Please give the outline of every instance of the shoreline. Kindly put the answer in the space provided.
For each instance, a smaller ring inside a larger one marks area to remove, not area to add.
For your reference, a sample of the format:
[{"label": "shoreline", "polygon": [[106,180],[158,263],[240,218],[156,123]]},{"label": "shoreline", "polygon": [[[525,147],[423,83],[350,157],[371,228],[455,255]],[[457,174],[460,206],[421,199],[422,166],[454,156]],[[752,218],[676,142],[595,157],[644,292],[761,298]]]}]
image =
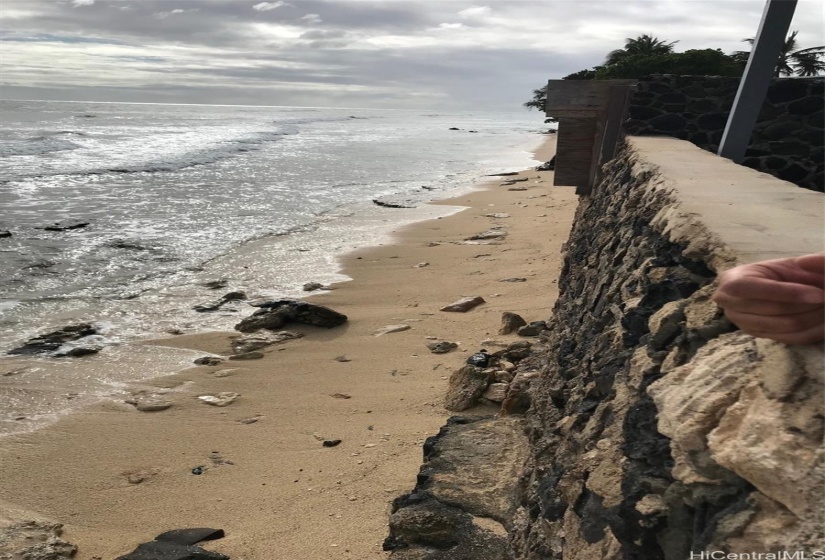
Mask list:
[{"label": "shoreline", "polygon": [[[118,402],[101,403],[43,429],[0,439],[0,461],[4,475],[0,500],[65,524],[64,538],[80,547],[76,559],[113,558],[169,529],[206,525],[226,530],[226,537],[204,546],[238,560],[355,558],[387,558],[382,550],[391,499],[413,488],[425,437],[435,434],[449,415],[441,405],[449,374],[487,339],[515,340],[515,335],[497,336],[502,311],[520,312],[528,321],[548,318],[555,299],[561,244],[566,240],[577,201],[572,189],[552,187],[552,172],[521,171],[523,191],[508,191],[495,177],[468,193],[433,204],[467,207],[448,216],[399,227],[388,243],[347,253],[339,259],[342,274],[352,278],[323,293],[308,293],[309,300],[349,315],[349,322],[332,330],[286,325],[305,337],[268,348],[263,359],[188,368],[174,375],[144,381],[135,390],[164,391],[174,407],[148,414]],[[213,354],[229,355],[230,332],[206,332],[153,342]],[[465,314],[438,312],[438,308],[465,295],[482,295],[487,303]],[[504,242],[465,244],[462,239],[499,225],[508,231]],[[238,401],[224,408],[206,406],[196,396],[224,391],[238,392]],[[430,354],[425,345],[432,336],[460,343],[458,350],[442,355]],[[375,337],[375,331],[388,324],[409,324],[410,330]],[[554,152],[555,136],[548,137],[535,156],[543,162]],[[337,447],[324,448],[318,438],[343,440]],[[525,282],[499,282],[510,277],[525,277]],[[508,213],[508,218],[490,218],[491,213]],[[205,467],[201,476],[191,474],[197,466]]]},{"label": "shoreline", "polygon": [[[196,314],[191,308],[213,301],[222,294],[240,290],[252,299],[309,298],[317,296],[318,292],[303,292],[300,287],[307,282],[318,282],[326,285],[348,281],[352,278],[344,273],[342,259],[351,252],[392,243],[390,220],[395,220],[404,226],[460,212],[461,208],[446,208],[437,201],[419,202],[412,208],[385,209],[370,202],[346,205],[322,215],[301,235],[273,235],[249,240],[199,266],[200,271],[189,271],[189,281],[159,287],[144,298],[110,302],[90,318],[87,314],[92,305],[79,307],[82,313],[56,311],[53,316],[59,318],[54,324],[34,326],[15,342],[17,346],[38,335],[75,324],[88,323],[98,328],[105,351],[79,360],[32,356],[1,356],[0,371],[5,383],[0,388],[0,401],[8,405],[0,419],[0,438],[43,429],[66,415],[106,399],[123,399],[128,385],[152,383],[152,379],[175,374],[197,357],[168,344],[152,344],[173,335],[196,335],[207,332],[230,332],[241,316],[251,310],[245,303],[231,302],[219,311]],[[447,199],[474,191],[477,180],[436,194]],[[524,154],[535,153],[537,143],[545,139],[540,136],[524,143]],[[217,279],[225,279],[228,285],[220,290],[209,290],[203,284]],[[17,372],[25,372],[18,383]]]}]

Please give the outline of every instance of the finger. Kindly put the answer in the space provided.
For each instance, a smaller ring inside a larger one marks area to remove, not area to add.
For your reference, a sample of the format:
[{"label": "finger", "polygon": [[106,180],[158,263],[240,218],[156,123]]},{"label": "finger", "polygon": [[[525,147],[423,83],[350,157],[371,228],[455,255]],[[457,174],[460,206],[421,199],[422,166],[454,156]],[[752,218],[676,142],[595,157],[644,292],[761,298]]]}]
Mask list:
[{"label": "finger", "polygon": [[816,270],[817,264],[815,259],[809,259],[801,256],[803,264],[813,269],[811,270],[801,267],[795,258],[780,259],[753,263],[736,267],[726,272],[731,278],[746,277],[757,277],[787,282],[819,286],[823,285],[823,273]]},{"label": "finger", "polygon": [[732,296],[723,292],[714,295],[713,300],[721,307],[725,310],[737,311],[745,313],[768,316],[789,315],[822,309],[821,304],[813,304],[782,302],[763,300],[746,299]]},{"label": "finger", "polygon": [[813,344],[825,340],[825,328],[820,325],[799,332],[791,333],[764,333],[757,331],[743,331],[759,338],[767,338],[790,345],[805,344]]},{"label": "finger", "polygon": [[728,277],[721,278],[718,293],[742,299],[752,299],[794,303],[813,304],[825,303],[825,290],[815,286],[785,282],[764,278],[744,276]]},{"label": "finger", "polygon": [[818,274],[821,278],[825,276],[825,253],[818,253],[820,254],[815,254],[798,257],[795,260],[796,265],[806,271]]},{"label": "finger", "polygon": [[725,314],[728,319],[746,332],[754,332],[784,334],[805,331],[811,328],[825,324],[825,317],[821,308],[813,311],[791,315],[777,316],[766,316],[740,312],[733,310],[726,310]]}]

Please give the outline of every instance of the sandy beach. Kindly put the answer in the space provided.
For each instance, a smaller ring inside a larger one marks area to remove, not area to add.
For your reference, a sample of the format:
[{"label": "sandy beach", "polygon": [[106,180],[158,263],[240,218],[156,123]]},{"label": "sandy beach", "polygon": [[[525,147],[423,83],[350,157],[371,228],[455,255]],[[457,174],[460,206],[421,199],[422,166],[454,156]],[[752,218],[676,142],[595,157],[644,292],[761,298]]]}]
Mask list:
[{"label": "sandy beach", "polygon": [[[170,390],[163,396],[175,404],[162,412],[139,412],[125,402],[96,405],[37,432],[0,439],[0,502],[64,524],[64,538],[78,546],[78,560],[113,559],[166,530],[187,527],[223,528],[227,537],[203,545],[237,560],[385,559],[382,549],[391,499],[413,488],[425,438],[436,433],[450,415],[441,405],[449,375],[487,340],[508,341],[518,337],[497,335],[502,312],[513,311],[530,321],[548,319],[556,296],[562,243],[566,240],[577,201],[572,188],[552,187],[552,173],[530,170],[516,177],[494,178],[467,195],[437,203],[467,208],[448,217],[418,223],[398,230],[392,243],[345,255],[343,272],[353,279],[308,299],[349,316],[346,325],[328,330],[298,325],[284,327],[305,336],[264,349],[264,358],[196,367],[137,386],[136,391]],[[179,336],[154,343],[228,356],[234,332]],[[486,303],[466,313],[441,313],[438,308],[470,295],[481,295]],[[241,396],[225,408],[204,405],[196,396],[231,391]],[[456,351],[436,356],[427,349],[428,336],[459,343]],[[463,240],[499,225],[508,235],[487,243]],[[535,157],[544,162],[555,152],[555,138],[550,135]],[[375,337],[382,326],[406,324],[410,329]],[[336,447],[323,447],[322,440],[341,439]],[[528,179],[503,187],[505,179]],[[472,412],[495,413],[494,407]],[[517,277],[527,281],[502,282]]]}]

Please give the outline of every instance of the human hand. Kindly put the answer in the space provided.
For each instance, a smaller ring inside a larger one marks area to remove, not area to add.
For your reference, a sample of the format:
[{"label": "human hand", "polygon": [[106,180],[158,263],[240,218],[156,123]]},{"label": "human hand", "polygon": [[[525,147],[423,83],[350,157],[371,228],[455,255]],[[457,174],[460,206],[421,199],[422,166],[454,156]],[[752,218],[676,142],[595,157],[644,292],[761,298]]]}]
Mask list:
[{"label": "human hand", "polygon": [[743,331],[756,337],[767,338],[788,344],[811,344],[825,339],[825,252],[800,257],[763,261],[736,267],[721,274],[718,288],[712,298],[724,311],[726,317]]}]

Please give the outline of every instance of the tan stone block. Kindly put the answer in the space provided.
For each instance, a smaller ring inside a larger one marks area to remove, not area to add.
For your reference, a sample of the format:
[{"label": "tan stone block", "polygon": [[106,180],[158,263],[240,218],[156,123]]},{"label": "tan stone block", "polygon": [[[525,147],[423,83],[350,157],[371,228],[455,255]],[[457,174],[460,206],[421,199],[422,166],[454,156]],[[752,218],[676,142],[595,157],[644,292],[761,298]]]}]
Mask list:
[{"label": "tan stone block", "polygon": [[730,527],[723,519],[717,532],[715,547],[733,552],[790,550],[790,543],[796,542],[795,534],[799,532],[800,521],[793,514],[780,504],[757,492],[753,492],[748,498],[749,508],[746,521],[740,527]]},{"label": "tan stone block", "polygon": [[481,397],[494,402],[501,402],[505,399],[509,385],[508,383],[491,383]]},{"label": "tan stone block", "polygon": [[647,516],[660,516],[666,514],[668,510],[668,507],[663,497],[657,494],[648,494],[640,499],[635,505],[635,509],[641,514]]},{"label": "tan stone block", "polygon": [[801,380],[805,372],[797,354],[792,348],[780,343],[767,339],[756,338],[755,342],[759,355],[761,366],[758,371],[761,385],[768,397],[775,399],[785,399],[791,394],[794,388]]},{"label": "tan stone block", "polygon": [[621,450],[615,448],[604,452],[596,451],[595,465],[587,479],[586,485],[589,489],[603,498],[605,507],[618,506],[622,501],[623,497],[622,486],[622,467],[620,461],[622,457]]},{"label": "tan stone block", "polygon": [[823,417],[823,394],[821,390],[806,401],[787,403],[769,398],[758,385],[750,385],[743,390],[738,401],[727,409],[718,426],[708,437],[708,446],[713,459],[752,484],[762,493],[785,506],[798,517],[804,517],[817,508],[821,509],[823,480],[814,474],[817,463],[823,460],[822,433],[807,434],[789,424],[789,411],[794,408],[798,416]]},{"label": "tan stone block", "polygon": [[753,338],[742,333],[732,333],[713,340],[700,350],[691,362],[675,369],[651,385],[648,390],[659,411],[658,428],[661,433],[671,438],[671,451],[676,464],[672,475],[685,483],[725,478],[724,474],[710,459],[707,450],[707,435],[715,428],[726,409],[738,400],[740,391],[753,380],[755,365],[750,357],[754,352]]},{"label": "tan stone block", "polygon": [[[655,313],[649,318],[648,323],[650,333],[652,338],[663,337],[669,336],[679,329],[674,325],[684,321],[684,316],[683,309],[686,304],[686,300],[676,300],[665,304]],[[667,328],[668,332],[660,332]]]},{"label": "tan stone block", "polygon": [[710,299],[716,289],[716,285],[714,284],[702,288],[693,294],[684,308],[685,320],[685,325],[687,329],[695,330],[700,328],[717,319],[721,312],[718,306]]}]

